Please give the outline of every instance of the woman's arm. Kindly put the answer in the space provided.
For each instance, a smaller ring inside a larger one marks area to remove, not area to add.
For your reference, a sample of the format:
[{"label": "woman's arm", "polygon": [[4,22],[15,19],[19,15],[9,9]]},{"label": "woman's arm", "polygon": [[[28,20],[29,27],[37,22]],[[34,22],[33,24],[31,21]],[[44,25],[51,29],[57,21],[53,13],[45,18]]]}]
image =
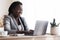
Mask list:
[{"label": "woman's arm", "polygon": [[5,15],[4,18],[4,29],[6,32],[7,30],[9,34],[13,34],[16,33],[16,30],[12,30],[11,28],[10,21],[11,20],[10,17]]}]

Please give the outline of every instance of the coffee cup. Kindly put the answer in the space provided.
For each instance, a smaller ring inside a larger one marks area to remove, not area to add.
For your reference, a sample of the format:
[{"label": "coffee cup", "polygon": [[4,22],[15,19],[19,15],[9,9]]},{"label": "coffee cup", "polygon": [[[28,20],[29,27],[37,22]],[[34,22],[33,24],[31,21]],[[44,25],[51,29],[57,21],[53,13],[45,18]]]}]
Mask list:
[{"label": "coffee cup", "polygon": [[8,31],[0,31],[0,36],[7,36],[8,35]]}]

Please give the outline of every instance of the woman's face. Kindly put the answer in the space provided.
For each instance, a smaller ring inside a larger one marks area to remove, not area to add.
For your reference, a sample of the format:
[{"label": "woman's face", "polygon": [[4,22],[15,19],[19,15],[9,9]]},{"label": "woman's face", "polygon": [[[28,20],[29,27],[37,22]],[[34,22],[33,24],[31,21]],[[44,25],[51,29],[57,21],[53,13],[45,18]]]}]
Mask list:
[{"label": "woman's face", "polygon": [[22,13],[22,5],[18,5],[14,8],[16,9],[13,9],[13,16],[15,17],[19,17]]}]

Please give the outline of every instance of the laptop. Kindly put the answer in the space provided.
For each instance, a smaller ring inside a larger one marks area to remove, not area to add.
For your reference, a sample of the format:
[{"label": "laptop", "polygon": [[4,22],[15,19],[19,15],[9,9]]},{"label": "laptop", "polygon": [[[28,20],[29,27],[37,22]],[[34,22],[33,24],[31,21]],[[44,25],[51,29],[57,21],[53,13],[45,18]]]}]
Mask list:
[{"label": "laptop", "polygon": [[47,27],[48,25],[48,21],[42,21],[38,20],[37,22],[36,20],[35,29],[33,35],[33,36],[37,36],[46,34]]}]

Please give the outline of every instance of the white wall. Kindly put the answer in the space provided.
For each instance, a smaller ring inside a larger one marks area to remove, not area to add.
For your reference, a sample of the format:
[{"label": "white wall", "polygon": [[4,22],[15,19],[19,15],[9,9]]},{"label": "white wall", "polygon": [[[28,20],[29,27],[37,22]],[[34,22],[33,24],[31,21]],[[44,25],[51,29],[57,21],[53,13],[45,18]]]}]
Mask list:
[{"label": "white wall", "polygon": [[[57,23],[60,22],[60,14],[59,16],[60,12],[60,0],[18,0],[21,1],[23,4],[23,12],[22,16],[24,16],[28,25],[29,29],[34,29],[36,20],[49,20],[47,21],[52,22],[52,19],[55,18],[56,18],[56,21]],[[16,0],[0,0],[0,16],[1,18],[4,14],[8,14],[8,8],[13,1],[18,1]],[[47,34],[48,33],[50,33],[50,24],[48,24]]]},{"label": "white wall", "polygon": [[8,13],[8,8],[12,1],[13,0],[8,1],[10,0],[0,0],[0,17],[3,16],[3,15]]},{"label": "white wall", "polygon": [[[52,22],[53,18],[56,18],[56,22],[59,23],[60,21],[60,0],[20,0],[23,4],[23,15],[21,16],[24,16],[26,20],[29,27],[29,29],[34,29],[36,20],[46,20],[50,22],[48,23]],[[47,33],[50,33],[50,24],[48,24]]]}]

